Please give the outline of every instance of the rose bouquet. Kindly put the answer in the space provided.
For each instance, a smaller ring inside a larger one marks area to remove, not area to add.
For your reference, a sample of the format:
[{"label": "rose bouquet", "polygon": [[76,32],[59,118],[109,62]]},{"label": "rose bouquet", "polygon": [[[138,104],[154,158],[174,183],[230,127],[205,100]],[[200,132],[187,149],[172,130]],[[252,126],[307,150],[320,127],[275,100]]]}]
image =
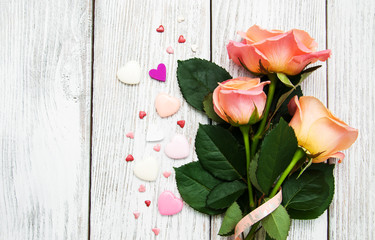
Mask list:
[{"label": "rose bouquet", "polygon": [[229,58],[258,78],[242,77],[234,78],[224,69],[211,62],[196,58],[178,62],[177,76],[181,92],[188,103],[198,110],[203,111],[213,122],[209,125],[200,125],[195,140],[195,150],[199,160],[175,169],[177,186],[184,201],[197,211],[210,215],[225,214],[218,234],[224,236],[235,234],[235,238],[253,239],[257,231],[263,227],[269,239],[287,239],[291,219],[314,219],[321,215],[330,205],[334,192],[333,164],[323,163],[329,158],[343,159],[345,155],[341,151],[350,147],[355,141],[358,135],[358,131],[337,118],[316,98],[309,96],[303,96],[300,84],[314,71],[321,66],[307,67],[310,63],[328,60],[331,50],[316,51],[317,43],[305,31],[294,29],[287,32],[276,30],[268,31],[254,25],[246,33],[240,32],[243,42],[230,41],[227,47]]}]

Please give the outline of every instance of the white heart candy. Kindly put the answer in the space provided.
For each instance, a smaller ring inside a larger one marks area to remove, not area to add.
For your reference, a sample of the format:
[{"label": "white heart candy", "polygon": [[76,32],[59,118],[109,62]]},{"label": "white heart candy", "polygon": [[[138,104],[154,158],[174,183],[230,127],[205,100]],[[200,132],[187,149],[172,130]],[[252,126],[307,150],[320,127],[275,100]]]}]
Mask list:
[{"label": "white heart candy", "polygon": [[148,131],[146,137],[146,141],[150,142],[159,141],[163,140],[164,139],[164,135],[162,131],[161,131],[159,127],[155,126],[151,127],[151,125],[148,129]]},{"label": "white heart candy", "polygon": [[185,136],[183,135],[176,135],[172,138],[171,142],[166,145],[164,149],[165,153],[169,158],[176,159],[181,159],[185,158],[189,156],[190,149],[189,144]]},{"label": "white heart candy", "polygon": [[165,117],[171,116],[177,112],[179,110],[180,106],[180,100],[177,98],[170,96],[169,95],[164,93],[161,93],[156,97],[155,102],[155,106],[156,110],[160,117],[164,118]]},{"label": "white heart candy", "polygon": [[137,84],[140,82],[141,74],[141,68],[138,62],[134,61],[129,61],[122,67],[118,70],[117,74],[117,78],[122,82],[128,84]]},{"label": "white heart candy", "polygon": [[142,180],[149,181],[155,181],[159,174],[160,162],[152,157],[148,156],[150,157],[146,157],[143,161],[135,161],[133,171],[136,177],[137,177]]}]

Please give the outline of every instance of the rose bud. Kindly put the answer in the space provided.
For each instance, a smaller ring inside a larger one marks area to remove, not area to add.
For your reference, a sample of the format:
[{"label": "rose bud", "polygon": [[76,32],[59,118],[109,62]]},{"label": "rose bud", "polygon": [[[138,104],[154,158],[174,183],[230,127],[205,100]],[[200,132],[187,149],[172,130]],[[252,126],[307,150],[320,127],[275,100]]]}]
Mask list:
[{"label": "rose bud", "polygon": [[213,91],[213,103],[215,112],[224,120],[229,123],[236,126],[242,125],[253,124],[261,119],[267,98],[263,90],[264,85],[271,83],[269,81],[261,82],[259,78],[255,78],[239,77],[241,78],[231,79],[218,84],[220,85]]},{"label": "rose bud", "polygon": [[313,163],[323,162],[329,158],[338,158],[341,160],[346,156],[340,152],[350,147],[356,140],[358,136],[358,130],[351,127],[336,117],[315,97],[307,96],[302,97],[298,100],[297,95],[288,103],[288,108],[289,112],[293,117],[289,124],[294,129],[299,145],[306,149],[313,157]]},{"label": "rose bud", "polygon": [[236,64],[244,66],[250,71],[256,74],[266,74],[269,72],[274,72],[283,73],[289,75],[298,75],[308,64],[313,63],[319,60],[323,61],[327,60],[331,53],[331,51],[327,50],[316,52],[317,43],[311,38],[309,34],[303,30],[293,29],[285,33],[279,30],[273,30],[269,31],[261,28],[254,24],[246,33],[242,32],[237,33],[243,38],[243,42],[238,42],[230,41],[227,47],[229,58],[233,60]]}]

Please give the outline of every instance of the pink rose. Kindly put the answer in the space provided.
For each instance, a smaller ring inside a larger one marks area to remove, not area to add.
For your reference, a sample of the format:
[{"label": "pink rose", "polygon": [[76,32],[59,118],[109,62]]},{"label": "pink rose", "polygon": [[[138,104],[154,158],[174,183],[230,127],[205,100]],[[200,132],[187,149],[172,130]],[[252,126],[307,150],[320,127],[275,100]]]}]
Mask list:
[{"label": "pink rose", "polygon": [[298,100],[297,95],[289,102],[288,106],[289,112],[293,117],[289,124],[294,130],[298,140],[298,144],[310,152],[311,155],[318,155],[313,160],[314,163],[322,162],[332,157],[342,159],[346,156],[343,153],[339,152],[348,148],[354,143],[358,136],[358,130],[351,127],[333,115],[317,98],[309,96],[302,97]]},{"label": "pink rose", "polygon": [[254,24],[246,33],[240,32],[238,34],[245,39],[241,42],[230,41],[227,47],[229,58],[239,65],[245,65],[247,69],[254,73],[267,74],[260,67],[259,60],[261,63],[268,72],[277,72],[284,73],[288,75],[298,75],[308,64],[316,62],[317,60],[326,61],[332,52],[327,50],[316,52],[317,43],[310,36],[307,32],[297,29],[293,29],[285,33],[279,30],[273,30],[269,31],[261,28]]},{"label": "pink rose", "polygon": [[261,83],[259,78],[255,78],[239,77],[241,78],[231,79],[218,84],[220,85],[213,91],[213,103],[215,112],[225,121],[235,125],[241,125],[252,124],[258,121],[262,116],[266,101],[267,98],[265,93],[263,92],[263,88],[265,85],[270,83],[269,81]]}]

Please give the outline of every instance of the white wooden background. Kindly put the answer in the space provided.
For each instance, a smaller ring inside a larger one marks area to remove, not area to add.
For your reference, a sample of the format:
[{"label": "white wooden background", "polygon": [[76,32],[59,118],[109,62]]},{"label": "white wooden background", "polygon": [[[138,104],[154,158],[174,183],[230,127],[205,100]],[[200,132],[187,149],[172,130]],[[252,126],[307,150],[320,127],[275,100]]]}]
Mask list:
[{"label": "white wooden background", "polygon": [[[133,154],[136,160],[151,154],[162,162],[161,171],[168,170],[197,159],[194,153],[186,160],[170,160],[163,154],[163,147],[176,132],[188,137],[193,152],[193,141],[199,122],[208,123],[208,119],[183,102],[179,113],[163,120],[155,112],[152,101],[160,91],[182,98],[179,92],[175,74],[178,59],[197,57],[209,59],[224,66],[234,77],[247,74],[228,60],[225,45],[232,39],[239,40],[235,32],[256,24],[268,28],[284,29],[299,28],[308,31],[317,41],[320,49],[332,49],[332,57],[303,84],[304,95],[314,95],[326,103],[333,113],[360,131],[358,140],[346,154],[347,158],[335,168],[336,194],[329,211],[315,221],[294,221],[288,239],[375,239],[375,161],[370,157],[375,150],[374,132],[375,104],[375,1],[335,0],[296,1],[292,0],[255,0],[251,1],[203,0],[154,1],[140,0],[0,0],[0,216],[0,239],[222,239],[217,234],[220,224],[220,217],[211,218],[196,212],[186,205],[180,214],[173,216],[161,216],[157,209],[157,197],[163,190],[169,190],[178,195],[173,174],[167,179],[161,176],[153,183],[145,183],[133,176],[132,169],[133,164],[123,161],[127,154]],[[117,69],[130,60],[140,61],[143,71],[142,82],[136,86],[123,85],[116,78]],[[162,128],[166,136],[160,153],[152,151],[153,144],[145,142],[146,131],[154,126]],[[163,83],[149,79],[147,72],[161,62],[167,65],[167,81]],[[175,122],[181,119],[187,120],[185,128],[181,129]],[[183,45],[176,42],[181,33],[188,40]],[[128,131],[135,131],[134,141],[124,137]],[[175,50],[175,54],[169,55],[164,51],[170,44]],[[140,194],[137,190],[141,183],[146,185],[146,192]],[[141,109],[149,114],[142,120],[137,117]],[[152,227],[161,228],[160,236],[154,237]],[[154,31],[162,23],[166,31],[161,34]],[[136,221],[132,213],[135,209],[142,213]],[[177,22],[179,14],[186,18],[181,24]],[[190,48],[192,44],[199,46],[195,54]],[[148,209],[143,200],[152,200]]]}]

